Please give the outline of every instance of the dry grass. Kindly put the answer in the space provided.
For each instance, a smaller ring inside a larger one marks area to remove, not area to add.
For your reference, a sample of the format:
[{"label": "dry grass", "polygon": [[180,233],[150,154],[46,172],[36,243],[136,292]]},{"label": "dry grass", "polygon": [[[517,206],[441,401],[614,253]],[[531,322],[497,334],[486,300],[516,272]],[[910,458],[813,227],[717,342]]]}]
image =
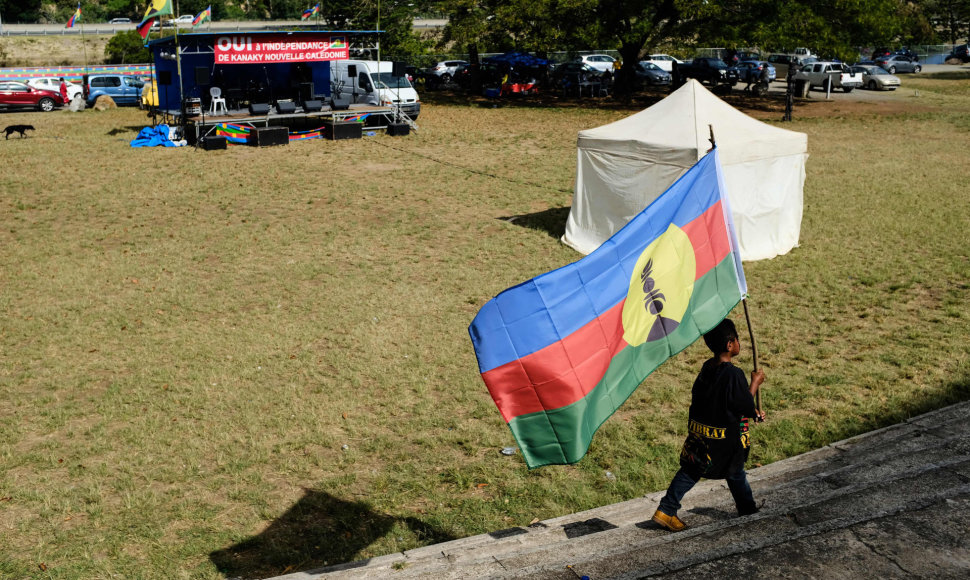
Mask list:
[{"label": "dry grass", "polygon": [[[0,216],[0,418],[0,577],[105,578],[256,577],[397,551],[440,540],[498,529],[625,499],[663,487],[672,472],[683,435],[690,382],[705,352],[694,346],[663,366],[597,434],[589,456],[575,466],[526,470],[520,458],[497,453],[512,440],[480,379],[465,328],[482,304],[504,288],[579,258],[557,242],[571,200],[576,131],[628,116],[632,110],[425,105],[420,132],[402,140],[379,135],[354,142],[301,142],[286,147],[205,152],[192,149],[129,149],[127,142],[146,121],[138,110],[2,114],[5,124],[30,122],[38,129],[31,137],[0,142],[5,177]],[[948,110],[967,81],[922,81],[917,113],[876,114],[842,103],[836,116],[797,114],[791,128],[809,133],[810,153],[801,246],[785,257],[745,265],[762,360],[769,378],[764,397],[771,421],[757,428],[754,462],[768,462],[970,395],[967,326],[970,283],[968,168],[963,150],[970,128],[964,116]]]}]

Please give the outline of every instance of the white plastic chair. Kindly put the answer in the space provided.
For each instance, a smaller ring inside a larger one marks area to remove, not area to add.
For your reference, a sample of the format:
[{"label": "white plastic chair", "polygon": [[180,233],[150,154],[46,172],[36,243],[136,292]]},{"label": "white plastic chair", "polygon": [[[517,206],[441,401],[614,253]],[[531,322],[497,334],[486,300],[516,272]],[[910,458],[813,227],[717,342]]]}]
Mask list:
[{"label": "white plastic chair", "polygon": [[210,115],[227,115],[228,112],[225,98],[221,96],[221,88],[212,86],[210,89]]}]

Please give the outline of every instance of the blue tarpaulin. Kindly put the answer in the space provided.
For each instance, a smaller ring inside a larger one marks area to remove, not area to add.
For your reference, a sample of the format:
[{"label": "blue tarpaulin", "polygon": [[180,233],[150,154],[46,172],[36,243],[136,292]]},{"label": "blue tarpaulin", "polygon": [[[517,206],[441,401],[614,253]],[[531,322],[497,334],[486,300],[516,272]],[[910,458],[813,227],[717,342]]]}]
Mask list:
[{"label": "blue tarpaulin", "polygon": [[169,126],[165,124],[161,124],[155,127],[146,127],[141,130],[136,138],[129,143],[133,147],[152,147],[156,146],[177,147],[181,145],[170,140],[169,136],[170,130]]}]

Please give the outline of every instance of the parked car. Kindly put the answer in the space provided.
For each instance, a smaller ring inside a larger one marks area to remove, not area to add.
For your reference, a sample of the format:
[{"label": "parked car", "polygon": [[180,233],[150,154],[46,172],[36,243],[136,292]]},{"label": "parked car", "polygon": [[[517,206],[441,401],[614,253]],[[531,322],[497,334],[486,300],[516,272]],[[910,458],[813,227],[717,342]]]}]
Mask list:
[{"label": "parked car", "polygon": [[739,63],[736,68],[739,72],[740,82],[751,83],[757,82],[760,78],[763,69],[767,66],[768,72],[768,81],[773,82],[777,77],[775,68],[769,63],[765,61],[746,60]]},{"label": "parked car", "polygon": [[645,60],[638,63],[635,68],[635,73],[638,83],[642,85],[656,86],[669,85],[672,81],[671,74],[663,69],[652,61]]},{"label": "parked car", "polygon": [[110,20],[109,21],[110,24],[128,24],[132,23],[130,18],[118,17],[119,18],[114,18]]},{"label": "parked car", "polygon": [[956,45],[951,52],[944,60],[957,59],[965,63],[970,62],[970,43],[966,44]]},{"label": "parked car", "polygon": [[[60,78],[56,77],[39,77],[28,80],[27,84],[31,87],[60,93]],[[81,95],[84,92],[81,86],[73,83],[67,82],[67,95],[68,101],[72,101],[77,96]]]},{"label": "parked car", "polygon": [[702,83],[707,83],[714,87],[721,85],[733,86],[739,82],[739,71],[733,67],[729,67],[721,58],[707,57],[696,57],[689,63],[679,64],[677,68],[678,82],[685,79],[692,78]]},{"label": "parked car", "polygon": [[604,72],[608,72],[612,75],[613,71],[617,66],[617,60],[611,56],[603,54],[593,54],[579,57],[570,62],[578,62],[586,64],[597,70]]},{"label": "parked car", "polygon": [[552,72],[550,76],[550,83],[556,89],[566,93],[573,93],[582,94],[586,86],[592,95],[598,89],[600,93],[607,88],[612,80],[612,73],[601,71],[585,63],[576,61],[570,61],[559,65]]},{"label": "parked car", "polygon": [[800,66],[798,57],[787,54],[776,53],[769,55],[766,62],[772,65],[776,70],[776,76],[787,77],[789,68],[793,67],[797,70]]},{"label": "parked car", "polygon": [[34,108],[46,112],[52,111],[56,106],[65,104],[59,92],[34,88],[18,81],[0,81],[0,107],[7,108]]},{"label": "parked car", "polygon": [[450,60],[440,62],[429,68],[427,72],[429,76],[437,77],[437,79],[445,83],[452,81],[459,66],[467,66],[469,63],[463,60]]},{"label": "parked car", "polygon": [[918,73],[922,70],[918,60],[914,60],[908,56],[895,54],[893,55],[885,56],[875,59],[876,64],[892,74],[899,72],[905,72]]},{"label": "parked car", "polygon": [[878,47],[873,50],[871,54],[870,59],[874,61],[881,57],[887,57],[893,54],[894,52],[887,47]]},{"label": "parked car", "polygon": [[117,105],[134,105],[138,103],[145,82],[133,76],[117,74],[99,74],[97,75],[84,75],[82,85],[84,96],[88,106],[92,106],[100,95],[106,95],[112,98]]},{"label": "parked car", "polygon": [[171,21],[173,23],[177,26],[189,25],[193,22],[195,17],[190,14],[182,15],[176,18]]},{"label": "parked car", "polygon": [[851,67],[852,71],[856,73],[862,73],[863,87],[870,90],[894,90],[901,85],[900,79],[878,66],[861,64]]},{"label": "parked car", "polygon": [[666,72],[672,72],[673,64],[676,63],[681,64],[683,61],[666,54],[650,54],[642,62],[647,61],[653,63]]}]

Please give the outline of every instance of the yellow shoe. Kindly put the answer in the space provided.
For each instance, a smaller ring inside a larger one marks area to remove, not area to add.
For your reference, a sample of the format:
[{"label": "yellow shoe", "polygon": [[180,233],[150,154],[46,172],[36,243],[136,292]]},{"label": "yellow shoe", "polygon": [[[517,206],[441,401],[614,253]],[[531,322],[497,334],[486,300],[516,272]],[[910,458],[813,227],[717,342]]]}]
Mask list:
[{"label": "yellow shoe", "polygon": [[669,530],[675,532],[681,531],[687,527],[685,523],[680,520],[677,516],[670,516],[659,510],[657,510],[653,516],[652,521]]}]

